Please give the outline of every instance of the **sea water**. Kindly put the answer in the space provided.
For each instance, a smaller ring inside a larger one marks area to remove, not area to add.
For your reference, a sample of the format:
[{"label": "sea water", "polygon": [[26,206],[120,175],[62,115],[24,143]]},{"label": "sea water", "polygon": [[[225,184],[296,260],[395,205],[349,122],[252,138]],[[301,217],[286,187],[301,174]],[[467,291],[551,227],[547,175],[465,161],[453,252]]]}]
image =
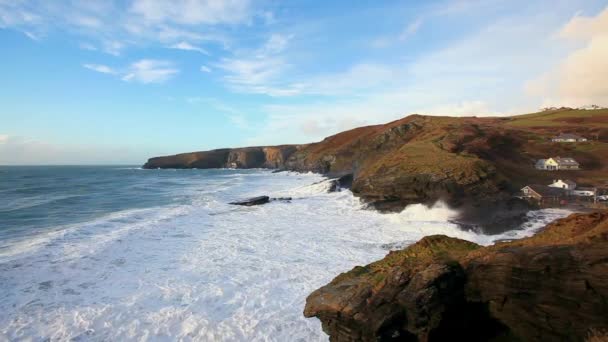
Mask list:
[{"label": "sea water", "polygon": [[[519,229],[491,236],[461,230],[449,221],[457,213],[439,202],[433,208],[415,204],[396,214],[381,214],[368,209],[348,190],[327,194],[328,182],[321,175],[259,170],[145,170],[135,167],[84,167],[0,167],[0,340],[69,341],[328,341],[317,319],[305,319],[302,314],[307,295],[340,273],[381,258],[390,250],[404,247],[427,235],[443,234],[487,245],[496,240],[529,236],[545,224],[568,213],[562,210],[544,210],[530,213],[530,221]],[[291,201],[274,201],[263,206],[243,207],[228,205],[231,201],[259,195],[293,197]]]}]

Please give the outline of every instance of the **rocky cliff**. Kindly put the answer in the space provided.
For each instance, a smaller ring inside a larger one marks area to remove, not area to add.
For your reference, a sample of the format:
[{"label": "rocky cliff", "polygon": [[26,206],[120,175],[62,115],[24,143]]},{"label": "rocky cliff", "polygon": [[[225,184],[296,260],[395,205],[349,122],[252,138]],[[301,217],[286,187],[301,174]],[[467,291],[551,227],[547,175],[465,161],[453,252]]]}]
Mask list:
[{"label": "rocky cliff", "polygon": [[305,317],[318,317],[333,341],[583,341],[592,330],[601,331],[608,328],[608,211],[589,214],[575,214],[551,224],[534,237],[486,247],[445,236],[430,236],[403,250],[389,253],[384,259],[363,267],[359,266],[335,278],[332,282],[312,293],[306,300]]},{"label": "rocky cliff", "polygon": [[169,156],[150,158],[142,167],[148,169],[165,168],[175,168],[179,169],[194,168],[204,169],[213,168],[273,168],[271,169],[283,168],[288,157],[301,147],[297,145],[284,145],[280,146],[251,147],[228,149],[220,149],[208,151],[186,153]]},{"label": "rocky cliff", "polygon": [[[320,172],[330,176],[353,175],[352,192],[382,210],[402,209],[406,204],[417,203],[431,204],[440,199],[452,206],[462,208],[460,222],[499,227],[503,230],[520,223],[519,219],[528,209],[523,203],[507,200],[525,184],[550,183],[553,177],[562,176],[581,183],[593,184],[601,181],[608,170],[608,144],[601,140],[608,129],[608,110],[582,111],[565,109],[528,115],[503,118],[449,117],[414,115],[386,124],[362,127],[340,133],[316,143],[296,146],[254,147],[189,153],[149,159],[144,168],[217,168],[221,167],[256,168],[261,167]],[[570,156],[582,162],[585,172],[568,172],[558,174],[535,170],[533,166],[536,159],[554,155]],[[585,144],[563,145],[551,143],[550,138],[558,132],[572,132],[599,139]]]}]

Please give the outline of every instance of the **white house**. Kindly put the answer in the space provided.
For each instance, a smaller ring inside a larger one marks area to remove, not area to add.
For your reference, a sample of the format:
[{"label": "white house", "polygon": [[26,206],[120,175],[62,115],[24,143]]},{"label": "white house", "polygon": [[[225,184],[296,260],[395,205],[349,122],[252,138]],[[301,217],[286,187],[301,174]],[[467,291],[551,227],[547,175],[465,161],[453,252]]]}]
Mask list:
[{"label": "white house", "polygon": [[566,194],[565,190],[559,188],[551,187],[544,185],[532,184],[528,185],[521,189],[521,191],[523,198],[532,199],[537,201],[541,203],[550,202],[558,202],[562,200]]},{"label": "white house", "polygon": [[540,159],[536,162],[535,167],[541,170],[578,170],[581,165],[572,158],[553,157],[548,159]]},{"label": "white house", "polygon": [[573,134],[565,133],[561,133],[561,134],[557,136],[552,138],[553,143],[554,142],[583,142],[587,141],[587,139],[583,137]]},{"label": "white house", "polygon": [[567,180],[557,179],[559,180],[554,180],[554,182],[548,186],[551,187],[564,189],[570,191],[576,189],[576,183],[572,181],[568,180]]},{"label": "white house", "polygon": [[595,196],[597,192],[597,190],[596,188],[588,187],[580,187],[573,191],[573,194],[577,196]]},{"label": "white house", "polygon": [[546,164],[545,166],[546,160],[547,159],[540,159],[536,161],[535,168],[541,170],[545,170],[546,168]]}]

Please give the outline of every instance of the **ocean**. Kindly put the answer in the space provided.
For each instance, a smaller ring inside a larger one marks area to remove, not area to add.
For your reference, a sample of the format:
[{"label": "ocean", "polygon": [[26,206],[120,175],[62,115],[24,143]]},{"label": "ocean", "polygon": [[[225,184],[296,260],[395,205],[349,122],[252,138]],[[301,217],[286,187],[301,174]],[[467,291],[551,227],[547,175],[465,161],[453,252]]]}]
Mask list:
[{"label": "ocean", "polygon": [[[404,247],[427,235],[443,234],[487,245],[496,240],[528,237],[548,222],[568,214],[565,210],[548,209],[529,213],[530,221],[519,229],[491,236],[463,230],[449,221],[457,213],[440,202],[431,207],[411,205],[400,213],[382,214],[368,209],[348,190],[327,194],[328,182],[322,175],[262,170],[143,170],[138,167],[96,166],[8,167],[0,167],[0,340],[65,341],[328,341],[317,319],[304,319],[302,314],[306,296],[342,272],[384,257],[390,250]],[[232,206],[228,202],[258,195],[293,198],[291,202],[279,201],[256,207]]]}]

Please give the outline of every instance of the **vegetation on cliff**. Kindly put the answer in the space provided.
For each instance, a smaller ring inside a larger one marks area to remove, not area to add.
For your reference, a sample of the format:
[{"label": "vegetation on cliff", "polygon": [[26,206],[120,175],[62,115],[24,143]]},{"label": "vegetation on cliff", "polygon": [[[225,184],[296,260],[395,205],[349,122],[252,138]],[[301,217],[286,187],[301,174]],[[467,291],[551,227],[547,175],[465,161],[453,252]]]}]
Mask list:
[{"label": "vegetation on cliff", "polygon": [[428,341],[458,340],[469,341],[551,341],[555,340],[582,341],[591,333],[608,329],[608,211],[589,214],[575,214],[551,224],[534,237],[485,247],[481,247],[469,242],[444,236],[430,236],[403,250],[389,253],[384,259],[364,267],[359,266],[337,277],[330,283],[314,292],[308,297],[304,314],[308,317],[318,317],[333,341],[373,341],[377,340]]},{"label": "vegetation on cliff", "polygon": [[[188,153],[173,156],[152,158],[145,164],[144,168],[195,168],[228,167],[242,168],[263,167],[302,171],[314,171],[333,176],[353,174],[352,192],[381,209],[401,208],[410,203],[432,203],[440,199],[454,207],[473,208],[472,214],[514,211],[515,216],[520,215],[523,209],[507,200],[526,184],[549,184],[554,177],[570,178],[580,184],[601,185],[608,170],[608,109],[586,110],[559,109],[534,114],[500,118],[492,117],[449,117],[414,115],[387,124],[362,127],[340,133],[316,143],[295,146],[257,147]],[[533,166],[537,159],[560,155],[574,158],[581,163],[583,170],[550,172],[536,170]],[[586,143],[567,144],[552,143],[550,138],[561,132],[578,133],[591,139]],[[478,216],[470,221],[480,221]]]}]

